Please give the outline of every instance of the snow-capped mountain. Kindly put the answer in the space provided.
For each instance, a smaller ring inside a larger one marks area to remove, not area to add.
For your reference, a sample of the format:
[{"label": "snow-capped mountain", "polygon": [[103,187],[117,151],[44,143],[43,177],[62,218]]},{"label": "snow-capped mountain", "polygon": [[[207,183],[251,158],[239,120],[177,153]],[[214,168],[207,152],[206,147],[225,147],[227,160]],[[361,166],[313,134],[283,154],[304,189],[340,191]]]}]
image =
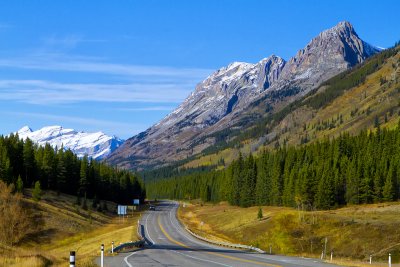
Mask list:
[{"label": "snow-capped mountain", "polygon": [[121,145],[124,141],[114,136],[109,136],[101,132],[89,133],[76,131],[72,129],[67,129],[60,126],[47,126],[35,131],[27,126],[25,126],[16,132],[20,138],[24,139],[28,138],[39,145],[44,145],[47,143],[53,147],[69,149],[79,157],[86,155],[90,158],[100,160],[112,152]]},{"label": "snow-capped mountain", "polygon": [[[192,94],[175,110],[158,123],[141,133],[129,139],[118,149],[107,158],[108,162],[127,168],[135,168],[139,166],[158,166],[189,157],[215,144],[218,137],[215,133],[228,129],[241,130],[251,126],[252,120],[265,116],[265,110],[279,110],[295,100],[316,88],[324,81],[360,63],[380,50],[360,39],[350,22],[343,21],[330,29],[323,31],[309,42],[304,48],[299,50],[295,56],[286,61],[278,56],[272,55],[254,64],[241,62],[235,62],[214,72],[203,81],[198,84]],[[254,112],[253,107],[259,107],[259,112]]]}]

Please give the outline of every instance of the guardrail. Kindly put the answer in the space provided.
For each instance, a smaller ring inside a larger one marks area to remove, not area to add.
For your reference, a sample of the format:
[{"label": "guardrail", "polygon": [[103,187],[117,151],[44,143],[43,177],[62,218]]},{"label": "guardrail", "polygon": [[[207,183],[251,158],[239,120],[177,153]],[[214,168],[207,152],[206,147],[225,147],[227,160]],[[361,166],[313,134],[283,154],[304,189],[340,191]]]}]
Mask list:
[{"label": "guardrail", "polygon": [[145,242],[144,240],[140,240],[138,241],[132,242],[128,242],[120,244],[120,245],[115,247],[114,250],[114,252],[118,252],[124,250],[128,250],[139,247],[143,247]]},{"label": "guardrail", "polygon": [[[143,233],[144,229],[144,226],[139,223],[139,221],[138,220],[137,235],[139,239],[140,240],[133,242],[134,241],[123,243],[115,247],[114,246],[113,252],[116,252],[124,250],[129,250],[135,248],[142,247],[145,245],[145,241]],[[110,252],[111,254],[111,249]]]},{"label": "guardrail", "polygon": [[212,240],[206,238],[196,234],[197,233],[192,232],[189,228],[185,227],[186,231],[187,231],[193,236],[203,241],[216,245],[221,246],[234,248],[241,249],[246,249],[258,252],[259,253],[265,254],[266,252],[256,247],[239,244],[235,244],[226,242],[219,242]]}]

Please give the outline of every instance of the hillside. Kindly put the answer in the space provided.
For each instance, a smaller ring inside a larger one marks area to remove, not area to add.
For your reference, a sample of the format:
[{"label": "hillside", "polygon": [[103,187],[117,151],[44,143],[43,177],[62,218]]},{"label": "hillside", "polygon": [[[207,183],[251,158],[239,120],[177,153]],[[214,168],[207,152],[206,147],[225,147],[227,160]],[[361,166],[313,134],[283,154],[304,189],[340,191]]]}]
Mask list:
[{"label": "hillside", "polygon": [[36,267],[53,266],[66,266],[69,262],[69,252],[74,249],[77,254],[77,266],[94,266],[93,261],[94,257],[99,255],[100,244],[105,243],[106,249],[110,247],[111,241],[117,243],[129,241],[136,238],[136,223],[139,213],[135,213],[133,217],[122,221],[117,219],[113,211],[116,209],[116,204],[112,202],[102,202],[102,206],[106,205],[107,209],[100,212],[91,207],[92,200],[88,200],[88,210],[84,210],[78,205],[76,205],[76,197],[64,194],[60,194],[50,191],[46,191],[39,202],[33,201],[31,197],[31,191],[27,189],[26,194],[23,200],[25,207],[30,207],[29,209],[36,221],[35,225],[31,225],[29,234],[16,244],[12,246],[0,245],[0,266],[32,266]]},{"label": "hillside", "polygon": [[207,150],[200,155],[183,163],[184,168],[196,168],[200,166],[210,166],[223,167],[239,156],[239,150],[242,154],[257,153],[266,148],[272,149],[284,145],[299,145],[321,139],[336,137],[344,133],[358,134],[360,131],[372,129],[378,124],[382,127],[392,128],[398,122],[400,109],[399,103],[400,95],[400,45],[395,48],[387,50],[369,59],[364,63],[350,70],[340,74],[325,82],[317,89],[274,114],[269,115],[265,118],[256,122],[246,131],[236,134],[231,131],[219,132],[223,136],[234,141],[228,142],[221,142],[219,147]]},{"label": "hillside", "polygon": [[[197,155],[219,150],[228,143],[234,143],[239,144],[237,137],[261,121],[271,119],[267,116],[276,115],[281,109],[315,89],[326,80],[364,61],[380,50],[360,39],[350,22],[341,22],[334,27],[324,31],[314,38],[292,58],[286,61],[278,56],[272,55],[254,64],[241,62],[235,62],[218,70],[197,85],[193,93],[175,110],[158,123],[141,133],[129,139],[106,159],[110,163],[127,169],[143,169],[170,165],[180,161],[189,161]],[[258,148],[262,142],[254,145]]]},{"label": "hillside", "polygon": [[0,180],[8,184],[18,185],[22,188],[31,188],[37,184],[43,189],[50,190],[54,190],[58,192],[76,195],[81,198],[93,198],[104,199],[121,203],[131,203],[133,195],[143,200],[145,197],[145,189],[141,179],[139,176],[128,171],[119,170],[95,160],[91,160],[86,156],[79,158],[70,150],[65,150],[61,148],[54,148],[49,144],[42,146],[33,143],[29,138],[24,140],[20,139],[18,135],[12,134],[6,137],[0,136]]},{"label": "hillside", "polygon": [[[387,266],[387,255],[391,252],[393,263],[398,263],[400,259],[400,242],[399,235],[393,234],[398,231],[400,208],[399,203],[390,203],[353,206],[330,211],[305,211],[289,208],[262,206],[263,219],[257,219],[259,207],[245,208],[234,207],[224,203],[214,204],[186,203],[185,207],[181,207],[179,211],[179,219],[193,231],[202,236],[215,240],[225,241],[256,246],[268,252],[271,248],[273,254],[285,254],[319,258],[327,237],[327,261],[332,250],[334,262],[346,266]],[[373,265],[366,264],[369,260],[371,254]]]}]

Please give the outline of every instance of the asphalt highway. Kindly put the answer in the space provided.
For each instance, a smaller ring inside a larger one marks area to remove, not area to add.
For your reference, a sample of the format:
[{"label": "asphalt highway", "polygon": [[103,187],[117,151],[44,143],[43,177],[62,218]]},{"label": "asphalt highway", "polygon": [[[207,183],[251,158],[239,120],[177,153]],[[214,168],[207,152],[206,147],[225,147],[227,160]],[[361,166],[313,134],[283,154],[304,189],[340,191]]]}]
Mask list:
[{"label": "asphalt highway", "polygon": [[121,253],[116,256],[105,258],[105,267],[118,266],[130,267],[171,266],[180,266],[189,267],[196,266],[234,267],[245,266],[296,267],[306,266],[309,267],[321,267],[336,266],[314,259],[262,254],[251,252],[216,246],[199,240],[191,236],[184,228],[176,218],[176,212],[179,204],[173,202],[161,202],[157,207],[155,211],[149,211],[145,213],[140,222],[144,227],[143,232],[147,243],[145,248],[134,252],[126,253]]}]

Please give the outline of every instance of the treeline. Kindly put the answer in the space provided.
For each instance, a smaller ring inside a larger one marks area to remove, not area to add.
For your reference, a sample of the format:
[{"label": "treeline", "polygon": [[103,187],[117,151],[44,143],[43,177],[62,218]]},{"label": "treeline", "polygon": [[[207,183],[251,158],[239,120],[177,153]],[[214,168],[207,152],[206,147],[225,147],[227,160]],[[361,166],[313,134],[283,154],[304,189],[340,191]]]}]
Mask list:
[{"label": "treeline", "polygon": [[121,203],[131,203],[133,198],[139,198],[143,200],[145,197],[145,188],[138,176],[128,171],[120,170],[94,160],[90,160],[86,157],[79,159],[72,151],[61,148],[57,149],[52,148],[50,145],[38,146],[28,139],[24,140],[20,140],[18,136],[13,134],[8,137],[0,136],[0,179],[9,184],[14,184],[18,188],[22,186],[27,187],[33,187],[36,182],[39,181],[42,189],[49,189],[64,193],[90,198],[114,201]]},{"label": "treeline", "polygon": [[299,147],[282,147],[275,151],[264,151],[257,159],[250,155],[246,157],[240,157],[224,170],[166,179],[147,184],[148,196],[159,198],[186,199],[195,199],[200,198],[205,201],[227,201],[231,204],[245,207],[257,205],[292,206],[314,209],[328,209],[350,204],[373,203],[400,199],[400,126],[393,130],[376,128],[374,132],[363,132],[356,136],[344,134],[334,140],[326,140]]}]

